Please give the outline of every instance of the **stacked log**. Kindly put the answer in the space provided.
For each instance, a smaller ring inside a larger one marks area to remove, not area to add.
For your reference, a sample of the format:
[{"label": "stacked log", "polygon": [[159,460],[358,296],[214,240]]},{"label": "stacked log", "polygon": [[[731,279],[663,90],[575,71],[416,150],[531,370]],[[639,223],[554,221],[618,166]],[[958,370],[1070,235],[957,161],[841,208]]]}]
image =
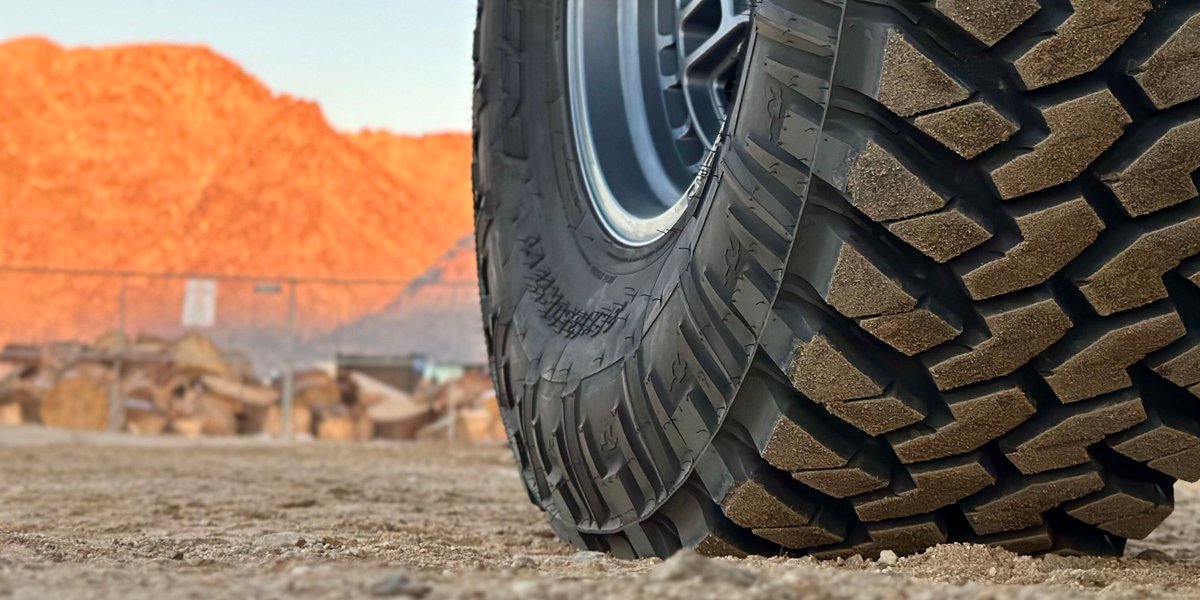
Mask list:
[{"label": "stacked log", "polygon": [[[258,381],[246,356],[225,351],[209,338],[195,331],[172,340],[143,335],[133,339],[108,333],[91,344],[59,343],[36,346],[7,346],[0,358],[8,373],[0,372],[0,425],[37,424],[79,430],[105,431],[114,420],[124,431],[139,435],[173,434],[189,437],[239,435],[280,436],[285,432],[281,381]],[[297,436],[333,441],[362,441],[370,439],[410,440],[415,439],[502,443],[506,437],[489,376],[472,371],[460,379],[436,385],[426,383],[410,394],[360,372],[333,373],[333,369],[308,369],[294,373],[291,431]]]}]

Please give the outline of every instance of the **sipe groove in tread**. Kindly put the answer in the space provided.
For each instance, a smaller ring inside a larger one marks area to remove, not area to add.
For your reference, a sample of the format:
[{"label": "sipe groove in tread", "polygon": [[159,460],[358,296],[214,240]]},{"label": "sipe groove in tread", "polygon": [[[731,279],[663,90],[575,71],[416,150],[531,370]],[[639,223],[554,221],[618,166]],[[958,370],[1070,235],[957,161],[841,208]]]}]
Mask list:
[{"label": "sipe groove in tread", "polygon": [[[756,5],[739,114],[715,158],[703,205],[681,225],[710,220],[693,238],[672,239],[672,269],[629,303],[629,342],[595,338],[616,377],[606,380],[565,357],[566,342],[530,355],[527,329],[509,327],[497,306],[552,295],[543,277],[508,299],[494,297],[529,251],[488,245],[495,229],[525,213],[488,212],[499,201],[489,185],[478,186],[485,315],[506,420],[530,495],[549,512],[555,532],[577,545],[627,556],[665,555],[685,546],[713,555],[810,554],[821,558],[915,552],[945,541],[985,543],[1024,553],[1120,553],[1126,538],[1145,537],[1171,512],[1174,479],[1200,480],[1200,206],[1200,8],[1175,0],[765,0]],[[479,101],[505,128],[479,149],[528,182],[520,95],[508,87],[540,62],[522,60],[523,15],[488,4],[486,21],[503,32],[505,70],[483,75]]]}]

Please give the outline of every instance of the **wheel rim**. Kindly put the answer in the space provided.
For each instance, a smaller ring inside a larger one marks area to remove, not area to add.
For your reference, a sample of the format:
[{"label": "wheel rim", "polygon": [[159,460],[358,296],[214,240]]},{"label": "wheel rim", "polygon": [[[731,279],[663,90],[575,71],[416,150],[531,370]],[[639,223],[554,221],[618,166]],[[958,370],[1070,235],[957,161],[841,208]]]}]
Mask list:
[{"label": "wheel rim", "polygon": [[628,246],[644,246],[662,237],[688,208],[701,171],[723,126],[736,83],[739,61],[748,22],[748,0],[568,0],[566,36],[569,104],[578,163],[592,206],[607,232],[617,241]]}]

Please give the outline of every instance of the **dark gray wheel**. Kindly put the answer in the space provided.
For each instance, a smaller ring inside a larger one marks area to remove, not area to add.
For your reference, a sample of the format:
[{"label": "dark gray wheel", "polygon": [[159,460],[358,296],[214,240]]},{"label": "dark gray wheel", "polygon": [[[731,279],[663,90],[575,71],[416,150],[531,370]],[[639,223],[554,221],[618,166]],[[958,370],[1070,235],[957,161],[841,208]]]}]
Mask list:
[{"label": "dark gray wheel", "polygon": [[1200,480],[1200,204],[1193,176],[1200,159],[1200,7],[1186,0],[715,0],[492,0],[481,2],[477,44],[476,203],[483,316],[502,410],[527,488],[560,536],[579,546],[630,556],[664,556],[684,546],[722,554],[795,552],[826,556],[916,551],[946,541],[987,542],[1021,552],[1120,553],[1126,538],[1146,536],[1171,510],[1174,479]]}]

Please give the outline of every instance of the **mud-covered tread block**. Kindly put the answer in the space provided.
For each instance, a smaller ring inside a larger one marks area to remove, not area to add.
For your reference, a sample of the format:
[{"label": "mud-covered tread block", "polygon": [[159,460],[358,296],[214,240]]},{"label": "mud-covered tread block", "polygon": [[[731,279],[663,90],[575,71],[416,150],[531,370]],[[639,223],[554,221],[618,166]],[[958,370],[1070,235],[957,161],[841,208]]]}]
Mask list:
[{"label": "mud-covered tread block", "polygon": [[1094,466],[1088,465],[1024,477],[1018,480],[1009,480],[989,491],[963,503],[964,513],[975,532],[981,535],[1024,529],[1042,524],[1043,513],[1068,501],[1079,498],[1104,487],[1104,479]]},{"label": "mud-covered tread block", "polygon": [[843,467],[809,470],[792,472],[792,477],[811,488],[834,498],[846,498],[881,489],[889,485],[892,477],[886,466],[874,459],[869,454],[861,453]]},{"label": "mud-covered tread block", "polygon": [[900,555],[914,554],[929,547],[944,543],[949,540],[948,529],[943,519],[936,515],[923,515],[905,519],[867,523],[866,528],[871,539],[882,548],[890,549]]},{"label": "mud-covered tread block", "polygon": [[944,263],[976,247],[992,237],[992,233],[978,222],[956,209],[948,208],[938,212],[914,217],[888,224],[888,229],[898,237],[927,256],[940,263]]},{"label": "mud-covered tread block", "polygon": [[1137,426],[1109,438],[1108,443],[1114,450],[1134,460],[1145,463],[1152,468],[1168,474],[1178,479],[1193,481],[1200,478],[1200,461],[1193,460],[1200,456],[1200,420],[1168,405],[1147,409],[1147,420]]},{"label": "mud-covered tread block", "polygon": [[1042,523],[1032,527],[1016,531],[1011,531],[972,538],[967,538],[972,542],[992,546],[999,547],[1018,554],[1037,554],[1050,549],[1054,543],[1052,533],[1047,525]]},{"label": "mud-covered tread block", "polygon": [[1063,402],[1075,402],[1125,388],[1133,384],[1127,368],[1185,335],[1186,330],[1180,316],[1169,306],[1166,313],[1110,328],[1097,335],[1072,340],[1070,346],[1077,349],[1042,376]]},{"label": "mud-covered tread block", "polygon": [[1105,531],[1128,539],[1142,539],[1149,535],[1174,509],[1169,493],[1156,483],[1132,480],[1109,474],[1106,486],[1101,490],[1065,504],[1063,510],[1079,521],[1094,525]]},{"label": "mud-covered tread block", "polygon": [[889,30],[877,100],[897,114],[905,117],[964,101],[970,96],[970,92],[913,45],[900,31]]},{"label": "mud-covered tread block", "polygon": [[710,534],[697,543],[695,547],[695,551],[702,556],[717,557],[745,558],[748,553],[720,536]]},{"label": "mud-covered tread block", "polygon": [[1128,166],[1117,172],[1105,176],[1104,181],[1112,190],[1128,214],[1137,217],[1158,211],[1181,203],[1194,198],[1199,194],[1191,175],[1200,167],[1200,120],[1193,120],[1174,127],[1165,133],[1143,152],[1135,156]]},{"label": "mud-covered tread block", "polygon": [[1043,283],[1087,249],[1099,236],[1105,224],[1083,198],[1078,198],[1058,205],[1018,217],[1017,221],[1023,240],[999,258],[981,265],[963,276],[963,281],[972,297],[977,300],[990,298]]},{"label": "mud-covered tread block", "polygon": [[1110,435],[1126,430],[1146,421],[1147,415],[1140,397],[1129,394],[1118,394],[1108,397],[1043,411],[1036,417],[1001,439],[1000,446],[1005,455],[1022,473],[1031,474],[1086,463],[1090,460],[1087,448]]},{"label": "mud-covered tread block", "polygon": [[1200,481],[1200,446],[1194,446],[1188,449],[1150,461],[1147,466],[1177,479],[1190,482]]},{"label": "mud-covered tread block", "polygon": [[808,525],[821,509],[816,503],[785,488],[760,479],[752,479],[735,484],[721,502],[722,511],[733,522],[744,527],[788,527]]},{"label": "mud-covered tread block", "polygon": [[1002,390],[988,389],[980,392],[956,394],[947,398],[951,420],[926,433],[912,428],[888,437],[899,459],[907,464],[940,459],[973,451],[1008,432],[1036,413],[1036,406],[1019,387],[1013,386]]},{"label": "mud-covered tread block", "polygon": [[923,115],[915,119],[914,123],[920,129],[965,159],[972,159],[987,150],[1007,140],[1019,130],[1018,126],[995,110],[992,106],[981,101],[977,101]]},{"label": "mud-covered tread block", "polygon": [[992,178],[1003,199],[1011,199],[1068,182],[1079,175],[1117,140],[1132,120],[1111,91],[1105,89],[1081,97],[1043,108],[1042,113],[1050,131],[1047,137],[1027,153],[1022,154],[992,171]]},{"label": "mud-covered tread block", "polygon": [[1078,287],[1099,314],[1108,315],[1139,307],[1167,297],[1167,289],[1163,281],[1164,274],[1180,265],[1182,261],[1200,253],[1200,216],[1141,233],[1135,240],[1121,248],[1098,268],[1078,282]]},{"label": "mud-covered tread block", "polygon": [[1188,19],[1139,69],[1135,79],[1158,109],[1165,109],[1200,97],[1200,66],[1196,61],[1197,48],[1200,48],[1200,13]]},{"label": "mud-covered tread block", "polygon": [[790,549],[803,549],[840,542],[845,537],[820,526],[806,525],[804,526],[761,528],[755,528],[751,530],[755,535],[776,543],[783,547]]},{"label": "mud-covered tread block", "polygon": [[992,46],[1004,38],[1036,13],[1041,7],[1037,0],[994,0],[987,2],[976,0],[936,0],[935,8],[986,45]]},{"label": "mud-covered tread block", "polygon": [[1057,29],[1054,34],[1033,46],[1014,62],[1016,70],[1027,87],[1033,89],[1059,82],[1093,70],[1106,60],[1141,24],[1151,7],[1150,0],[1071,0],[1073,12]]},{"label": "mud-covered tread block", "polygon": [[798,342],[793,352],[794,358],[788,372],[789,379],[795,388],[817,403],[826,404],[876,396],[883,393],[885,385],[859,369],[845,353],[824,335],[818,335],[808,342]]},{"label": "mud-covered tread block", "polygon": [[912,486],[907,489],[875,493],[853,499],[855,510],[861,520],[868,522],[907,517],[933,511],[961,500],[995,483],[993,468],[978,454],[970,454],[945,460],[909,466]]},{"label": "mud-covered tread block", "polygon": [[990,314],[984,315],[991,337],[963,352],[946,358],[930,366],[929,371],[940,390],[948,390],[1008,375],[1063,337],[1072,327],[1072,320],[1052,297],[1014,308],[1004,307]]},{"label": "mud-covered tread block", "polygon": [[872,220],[883,222],[907,218],[941,209],[947,201],[931,188],[888,151],[872,140],[856,157],[847,178],[847,192],[850,202]]},{"label": "mud-covered tread block", "polygon": [[954,327],[929,309],[919,308],[912,311],[864,319],[859,322],[861,327],[872,335],[908,356],[912,356],[928,350],[953,339],[961,333],[961,329]]},{"label": "mud-covered tread block", "polygon": [[927,414],[922,405],[901,389],[894,392],[890,392],[877,397],[828,403],[824,406],[829,412],[857,428],[873,436],[884,434],[920,422]]},{"label": "mud-covered tread block", "polygon": [[851,245],[843,243],[825,297],[826,302],[845,316],[853,318],[910,311],[916,307],[917,300],[907,293],[899,283],[889,277]]},{"label": "mud-covered tread block", "polygon": [[1195,341],[1181,348],[1175,353],[1162,356],[1156,359],[1147,361],[1147,365],[1164,378],[1182,388],[1187,388],[1200,382],[1200,341]]},{"label": "mud-covered tread block", "polygon": [[739,403],[734,406],[729,417],[744,427],[759,454],[774,467],[787,471],[807,469],[826,469],[845,466],[858,450],[854,439],[819,407],[796,396],[794,392],[775,382],[768,382],[759,376],[747,380],[743,385],[744,393],[763,400],[757,403]]}]

